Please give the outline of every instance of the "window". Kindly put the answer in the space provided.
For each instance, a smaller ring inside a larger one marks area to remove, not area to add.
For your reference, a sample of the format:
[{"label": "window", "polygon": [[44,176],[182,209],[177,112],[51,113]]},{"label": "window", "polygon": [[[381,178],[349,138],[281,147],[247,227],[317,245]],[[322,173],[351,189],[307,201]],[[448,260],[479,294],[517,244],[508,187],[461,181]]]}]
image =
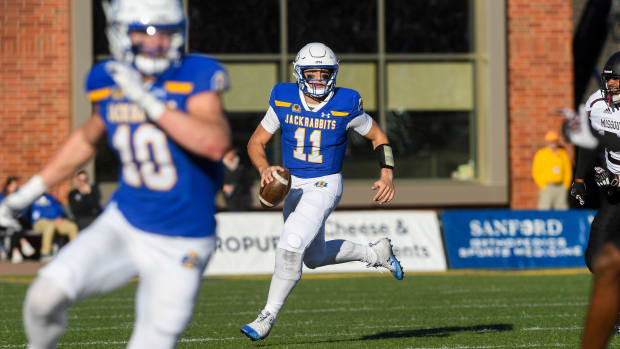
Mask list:
[{"label": "window", "polygon": [[395,178],[440,178],[449,179],[458,177],[459,166],[466,165],[473,160],[473,153],[470,142],[472,113],[465,111],[458,112],[446,111],[389,111],[387,133],[391,143],[396,161]]},{"label": "window", "polygon": [[106,19],[104,11],[102,6],[102,2],[108,0],[93,0],[92,12],[93,18],[93,49],[94,57],[99,57],[110,54],[109,47],[105,31],[106,25]]},{"label": "window", "polygon": [[212,1],[194,0],[188,0],[189,24],[189,50],[211,54],[216,53],[278,53],[280,49],[279,14],[279,4],[277,0]]},{"label": "window", "polygon": [[[229,70],[232,90],[223,95],[224,107],[233,129],[234,144],[244,153],[247,141],[265,113],[271,88],[278,82],[293,82],[292,63],[298,50],[309,42],[323,42],[333,49],[341,63],[336,86],[355,89],[362,95],[365,110],[387,134],[394,150],[396,163],[395,175],[401,191],[397,196],[403,203],[430,202],[433,198],[415,196],[415,191],[421,180],[438,180],[438,188],[462,184],[489,190],[479,196],[490,202],[503,201],[507,181],[505,152],[499,151],[507,143],[505,93],[505,37],[486,33],[505,33],[505,2],[490,0],[347,0],[335,1],[254,0],[242,1],[220,0],[184,0],[188,15],[189,27],[187,47],[189,52],[204,52],[220,60]],[[368,140],[351,130],[342,171],[349,193],[343,197],[343,205],[368,205],[368,181],[377,178],[379,171],[376,157]],[[93,0],[94,31],[93,40],[96,59],[109,55],[105,35],[105,21],[99,0]],[[117,177],[110,174],[112,153],[108,151],[97,157],[97,175],[107,179]],[[281,164],[280,136],[276,133],[266,150],[272,164]],[[447,189],[436,196],[450,198],[460,195]],[[474,37],[486,41],[476,45]],[[455,202],[464,202],[460,196]]]},{"label": "window", "polygon": [[471,52],[473,47],[471,25],[473,20],[470,10],[471,5],[469,0],[430,0],[422,1],[400,0],[385,1],[386,25],[386,51],[392,53],[452,53]]},{"label": "window", "polygon": [[323,42],[337,54],[350,53],[377,53],[377,0],[339,0],[335,2],[331,0],[314,0],[312,1],[288,1],[288,39],[289,53],[294,54],[306,44],[310,42]]}]

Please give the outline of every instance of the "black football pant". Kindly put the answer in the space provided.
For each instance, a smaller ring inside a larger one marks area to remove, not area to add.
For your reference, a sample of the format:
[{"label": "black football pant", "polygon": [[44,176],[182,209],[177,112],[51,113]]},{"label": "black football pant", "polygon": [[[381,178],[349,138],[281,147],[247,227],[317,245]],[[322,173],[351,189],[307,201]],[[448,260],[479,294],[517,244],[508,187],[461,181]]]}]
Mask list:
[{"label": "black football pant", "polygon": [[593,259],[605,243],[612,242],[620,251],[620,191],[607,192],[603,191],[601,194],[602,197],[600,207],[591,225],[590,234],[587,248],[585,254],[585,261],[588,268],[592,273],[593,267]]}]

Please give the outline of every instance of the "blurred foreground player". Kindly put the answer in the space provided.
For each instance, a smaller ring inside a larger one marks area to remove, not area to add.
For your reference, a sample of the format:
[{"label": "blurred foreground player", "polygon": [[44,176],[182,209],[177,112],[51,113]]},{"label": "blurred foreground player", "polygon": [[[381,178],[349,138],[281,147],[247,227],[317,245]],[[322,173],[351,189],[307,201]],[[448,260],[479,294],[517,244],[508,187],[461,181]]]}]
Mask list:
[{"label": "blurred foreground player", "polygon": [[17,192],[6,198],[0,206],[0,217],[7,220],[50,187],[69,177],[94,154],[96,142],[106,134],[109,144],[115,151],[122,165],[118,188],[103,213],[51,262],[43,268],[28,290],[24,306],[24,322],[30,348],[53,348],[66,327],[68,307],[82,298],[116,289],[135,277],[139,277],[134,328],[128,348],[172,348],[190,319],[204,269],[215,249],[214,199],[219,187],[220,161],[225,150],[230,147],[230,128],[222,112],[219,93],[228,87],[227,73],[216,61],[205,56],[183,55],[187,20],[179,0],[114,0],[103,4],[108,21],[107,34],[114,59],[93,66],[87,78],[87,93],[94,105],[93,117],[71,135],[50,163]]},{"label": "blurred foreground player", "polygon": [[[595,156],[597,151],[605,151],[607,169],[596,167],[595,180],[597,185],[606,189],[610,192],[604,200],[592,226],[586,261],[593,272],[594,283],[592,289],[583,335],[582,348],[586,349],[605,348],[613,331],[620,307],[620,215],[618,203],[610,200],[618,196],[620,165],[620,129],[616,126],[620,120],[620,52],[616,52],[608,60],[601,75],[603,88],[590,97],[585,107],[581,109],[578,114],[566,112],[567,118],[564,127],[566,137],[574,144],[586,150],[580,150],[580,156],[589,150]],[[585,196],[585,186],[583,191],[572,195]],[[592,167],[578,164],[578,167]],[[589,158],[584,156],[580,160]]]},{"label": "blurred foreground player", "polygon": [[267,113],[251,137],[248,144],[248,155],[261,176],[261,187],[274,180],[271,172],[283,170],[281,166],[271,166],[268,162],[264,148],[274,134],[280,127],[284,165],[291,172],[292,186],[283,206],[284,226],[276,251],[275,268],[270,287],[266,306],[259,314],[256,320],[242,327],[240,331],[254,341],[267,337],[283,304],[301,277],[303,264],[310,268],[353,261],[366,262],[369,266],[386,268],[399,280],[403,278],[403,272],[399,262],[393,254],[390,240],[384,238],[368,246],[345,240],[325,241],[324,224],[330,213],[334,210],[342,195],[342,179],[341,170],[347,142],[347,130],[352,129],[370,140],[379,158],[381,175],[371,188],[377,191],[373,201],[383,204],[390,202],[394,198],[393,171],[394,163],[391,149],[386,135],[363,109],[362,98],[356,90],[335,87],[339,64],[332,50],[321,43],[309,43],[300,50],[294,62],[294,72],[297,83],[279,83],[272,90]]}]

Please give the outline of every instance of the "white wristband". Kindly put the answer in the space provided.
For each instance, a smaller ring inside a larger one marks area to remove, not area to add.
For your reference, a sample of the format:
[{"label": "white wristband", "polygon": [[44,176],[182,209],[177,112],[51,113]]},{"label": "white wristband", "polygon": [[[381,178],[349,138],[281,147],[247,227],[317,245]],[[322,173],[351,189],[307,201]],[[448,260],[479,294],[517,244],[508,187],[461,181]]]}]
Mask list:
[{"label": "white wristband", "polygon": [[15,211],[20,211],[25,208],[29,205],[44,193],[47,189],[43,181],[41,176],[37,174],[33,177],[16,192],[7,196],[4,202],[9,208]]},{"label": "white wristband", "polygon": [[165,110],[165,104],[149,93],[148,93],[143,96],[139,102],[140,106],[144,109],[148,116],[152,121],[157,122],[163,114]]}]

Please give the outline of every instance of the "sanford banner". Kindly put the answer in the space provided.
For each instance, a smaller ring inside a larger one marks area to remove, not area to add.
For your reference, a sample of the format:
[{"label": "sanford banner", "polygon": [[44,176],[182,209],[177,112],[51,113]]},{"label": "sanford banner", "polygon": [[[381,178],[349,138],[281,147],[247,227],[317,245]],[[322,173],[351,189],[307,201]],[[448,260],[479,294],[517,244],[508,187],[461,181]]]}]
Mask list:
[{"label": "sanford banner", "polygon": [[[326,223],[325,230],[326,240],[344,239],[363,244],[375,241],[385,236],[390,238],[394,246],[394,250],[405,271],[437,271],[446,270],[445,257],[436,213],[429,211],[366,211],[344,212],[337,211],[331,214]],[[243,213],[220,213],[216,215],[218,236],[217,251],[210,262],[206,272],[207,275],[237,274],[268,274],[273,272],[275,253],[283,223],[282,213],[276,212],[245,212]],[[362,262],[353,262],[323,267],[312,270],[304,267],[304,273],[329,272],[364,272],[376,270],[366,268]]]},{"label": "sanford banner", "polygon": [[588,210],[548,211],[477,210],[450,210],[441,212],[446,249],[450,268],[536,268],[559,267],[585,267],[584,256],[589,234],[590,224],[594,217],[596,211]]}]

